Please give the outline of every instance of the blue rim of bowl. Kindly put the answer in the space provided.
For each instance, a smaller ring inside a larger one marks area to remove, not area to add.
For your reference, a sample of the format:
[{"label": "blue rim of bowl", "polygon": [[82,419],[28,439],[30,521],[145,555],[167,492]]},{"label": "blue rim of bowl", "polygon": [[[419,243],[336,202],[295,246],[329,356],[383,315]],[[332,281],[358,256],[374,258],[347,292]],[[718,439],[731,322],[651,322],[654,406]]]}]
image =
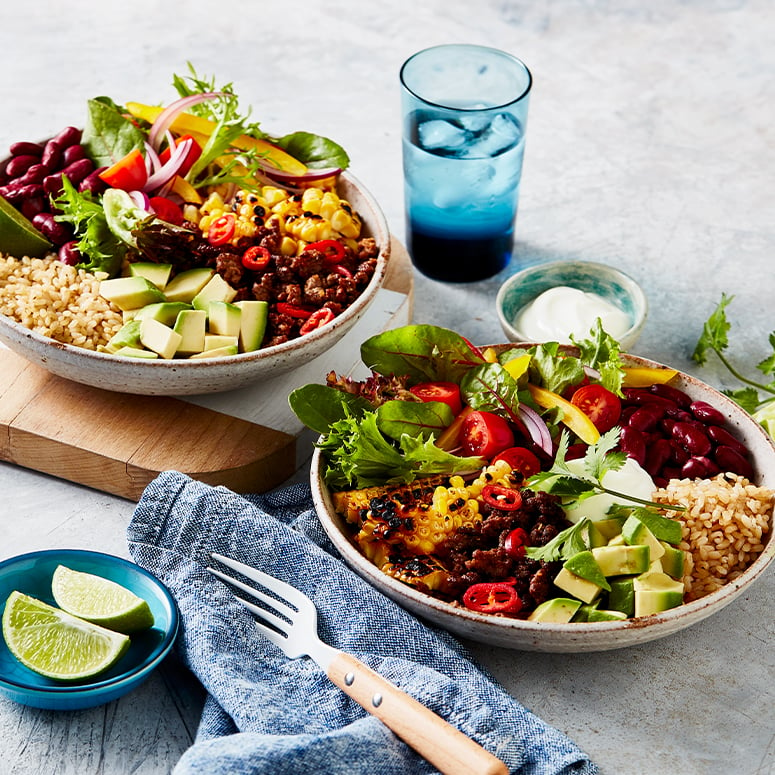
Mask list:
[{"label": "blue rim of bowl", "polygon": [[126,569],[143,577],[152,584],[169,609],[170,621],[161,641],[144,660],[119,674],[103,680],[87,683],[52,685],[36,685],[15,681],[0,675],[0,688],[5,687],[16,692],[24,692],[40,695],[56,694],[64,697],[80,693],[115,688],[126,682],[133,682],[140,676],[150,673],[169,653],[176,639],[180,625],[180,618],[177,605],[172,595],[163,583],[151,573],[133,562],[111,554],[82,549],[48,549],[14,556],[0,561],[0,572],[9,566],[45,558],[89,557],[110,564],[120,565]]}]

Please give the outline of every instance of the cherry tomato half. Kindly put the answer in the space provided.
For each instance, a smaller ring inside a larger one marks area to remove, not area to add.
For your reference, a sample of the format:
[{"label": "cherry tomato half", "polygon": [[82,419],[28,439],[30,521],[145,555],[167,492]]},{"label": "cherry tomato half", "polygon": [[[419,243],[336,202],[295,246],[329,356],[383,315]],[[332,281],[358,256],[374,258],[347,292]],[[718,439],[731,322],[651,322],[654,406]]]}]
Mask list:
[{"label": "cherry tomato half", "polygon": [[522,504],[522,496],[519,491],[505,486],[489,484],[484,487],[481,493],[482,500],[489,506],[505,511],[514,511],[520,508]]},{"label": "cherry tomato half", "polygon": [[421,383],[409,388],[410,392],[420,399],[424,402],[430,402],[435,401],[447,404],[455,415],[459,414],[462,409],[462,400],[459,386],[453,382],[430,382],[428,383]]},{"label": "cherry tomato half", "polygon": [[184,220],[183,211],[174,201],[162,196],[155,196],[150,198],[149,202],[154,212],[160,220],[176,225],[182,224]]},{"label": "cherry tomato half", "polygon": [[516,580],[510,579],[502,582],[482,583],[471,585],[463,594],[463,604],[471,610],[484,613],[516,613],[522,608],[522,602],[518,595],[514,586]]},{"label": "cherry tomato half", "polygon": [[208,230],[207,238],[209,243],[216,246],[228,243],[231,239],[234,233],[236,220],[233,214],[227,213],[213,221]]},{"label": "cherry tomato half", "polygon": [[252,271],[262,271],[268,267],[272,257],[270,252],[267,248],[260,246],[251,246],[245,252],[242,257],[241,261],[244,267]]},{"label": "cherry tomato half", "polygon": [[148,174],[144,157],[139,150],[135,149],[111,166],[99,173],[98,177],[109,186],[127,191],[141,190],[148,180]]},{"label": "cherry tomato half", "polygon": [[531,451],[524,447],[509,447],[495,456],[492,461],[494,463],[500,460],[504,460],[511,466],[512,470],[520,472],[525,479],[541,471],[541,465],[537,456]]},{"label": "cherry tomato half", "polygon": [[601,385],[596,383],[578,388],[572,396],[571,403],[583,412],[592,422],[600,433],[605,433],[616,425],[621,415],[622,406],[619,397]]},{"label": "cherry tomato half", "polygon": [[313,331],[319,328],[333,320],[335,316],[334,312],[330,308],[324,307],[312,313],[305,321],[300,328],[300,334],[304,335]]},{"label": "cherry tomato half", "polygon": [[473,411],[465,419],[461,429],[460,444],[464,453],[470,456],[479,456],[490,459],[505,449],[514,445],[514,435],[507,421],[498,415],[484,411]]}]

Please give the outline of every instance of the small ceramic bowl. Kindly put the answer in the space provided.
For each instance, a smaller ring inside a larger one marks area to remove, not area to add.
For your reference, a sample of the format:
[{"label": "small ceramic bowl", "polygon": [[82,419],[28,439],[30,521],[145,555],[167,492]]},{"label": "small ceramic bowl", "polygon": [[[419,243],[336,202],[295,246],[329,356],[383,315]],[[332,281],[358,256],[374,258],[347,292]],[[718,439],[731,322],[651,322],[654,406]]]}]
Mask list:
[{"label": "small ceramic bowl", "polygon": [[[568,319],[559,315],[545,316],[539,324],[546,335],[538,336],[520,328],[519,316],[525,307],[545,292],[560,287],[567,287],[594,294],[624,313],[630,326],[620,334],[609,331],[619,342],[623,350],[629,351],[638,339],[647,318],[648,306],[646,297],[638,284],[624,272],[604,264],[584,261],[560,261],[532,266],[516,273],[502,284],[496,298],[496,308],[500,323],[508,340],[514,342],[558,341],[563,344],[570,343],[566,326],[572,322],[573,309],[567,308]],[[575,334],[584,338],[595,322],[594,314],[590,317],[579,313],[584,323]]]},{"label": "small ceramic bowl", "polygon": [[[358,550],[343,519],[334,509],[330,493],[322,477],[324,465],[318,448],[314,453],[311,474],[311,487],[317,512],[324,529],[348,565],[368,582],[399,604],[430,623],[468,639],[505,648],[530,651],[563,653],[605,651],[627,647],[665,637],[703,620],[719,611],[749,589],[775,560],[775,541],[771,528],[766,537],[764,550],[743,573],[711,594],[661,613],[616,622],[572,623],[563,624],[522,620],[481,614],[437,599],[383,573]],[[669,383],[697,400],[704,400],[721,411],[736,435],[750,451],[757,484],[775,490],[775,444],[759,425],[735,403],[711,387],[691,376],[680,373]],[[624,365],[664,369],[662,364],[625,354]]]},{"label": "small ceramic bowl", "polygon": [[343,337],[366,312],[384,283],[390,252],[390,236],[384,214],[369,192],[350,173],[342,173],[339,185],[340,194],[362,218],[364,236],[373,236],[379,248],[377,265],[371,281],[358,298],[341,314],[328,324],[308,334],[281,344],[238,355],[198,360],[166,359],[147,360],[101,353],[59,342],[31,330],[4,315],[0,315],[0,341],[13,351],[54,374],[76,382],[111,391],[144,395],[188,395],[213,393],[236,389],[271,378],[299,367],[327,351]]},{"label": "small ceramic bowl", "polygon": [[0,617],[10,592],[16,590],[55,606],[51,590],[51,579],[56,567],[61,564],[74,570],[102,576],[127,588],[148,602],[154,618],[154,625],[145,631],[131,635],[131,647],[112,668],[87,682],[63,683],[41,676],[25,667],[11,653],[0,637],[0,694],[23,705],[54,710],[75,710],[98,706],[118,698],[137,688],[163,660],[173,646],[179,627],[179,614],[174,600],[164,585],[149,572],[129,561],[112,555],[82,550],[63,550],[42,551],[21,555],[0,562]]}]

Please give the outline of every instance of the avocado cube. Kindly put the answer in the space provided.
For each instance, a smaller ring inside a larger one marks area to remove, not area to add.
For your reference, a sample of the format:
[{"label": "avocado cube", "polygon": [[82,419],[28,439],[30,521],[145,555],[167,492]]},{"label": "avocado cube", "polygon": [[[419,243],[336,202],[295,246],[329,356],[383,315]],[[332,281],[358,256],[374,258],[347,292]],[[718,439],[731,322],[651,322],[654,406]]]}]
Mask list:
[{"label": "avocado cube", "polygon": [[116,351],[114,354],[118,356],[139,358],[144,359],[158,359],[158,354],[149,350],[136,347],[126,346]]},{"label": "avocado cube", "polygon": [[241,317],[242,313],[240,308],[228,302],[219,300],[210,301],[207,309],[209,334],[239,337],[241,325]]},{"label": "avocado cube", "polygon": [[235,302],[235,306],[239,307],[242,311],[239,338],[239,347],[242,352],[248,352],[260,349],[264,337],[268,314],[268,305],[267,301],[249,300]]},{"label": "avocado cube", "polygon": [[607,546],[592,548],[592,554],[605,577],[631,574],[639,574],[648,570],[650,558],[650,548],[646,545],[631,545]]},{"label": "avocado cube", "polygon": [[655,572],[650,572],[634,578],[633,582],[635,602],[635,616],[639,617],[668,610],[683,604],[684,588],[683,583],[672,578],[665,573]]},{"label": "avocado cube", "polygon": [[173,326],[177,319],[179,313],[184,310],[188,310],[192,309],[191,305],[183,302],[172,302],[166,301],[148,305],[136,311],[134,318],[140,320],[148,318],[152,318],[168,326]]},{"label": "avocado cube", "polygon": [[152,318],[148,318],[141,321],[140,340],[144,347],[156,353],[161,357],[165,359],[171,359],[174,355],[182,339],[181,335],[168,326]]},{"label": "avocado cube", "polygon": [[556,623],[566,623],[570,621],[581,605],[581,600],[566,598],[554,598],[545,601],[537,606],[533,612],[527,617],[529,621]]},{"label": "avocado cube", "polygon": [[665,542],[662,543],[665,552],[661,559],[662,570],[674,579],[681,579],[684,573],[685,555],[684,551]]},{"label": "avocado cube", "polygon": [[188,359],[203,359],[230,356],[238,355],[238,349],[237,345],[228,345],[211,349],[191,355]]},{"label": "avocado cube", "polygon": [[161,290],[164,290],[170,276],[172,268],[171,264],[160,264],[152,262],[135,262],[129,264],[129,276],[139,276],[144,277]]},{"label": "avocado cube", "polygon": [[628,619],[627,615],[620,611],[595,608],[589,611],[587,621],[591,622],[612,621],[619,621]]},{"label": "avocado cube", "polygon": [[194,268],[195,269],[186,270],[174,276],[166,285],[164,291],[164,295],[168,301],[174,301],[190,303],[193,299],[205,286],[214,275],[214,269],[204,267]]},{"label": "avocado cube", "polygon": [[603,546],[607,544],[608,539],[597,527],[597,523],[590,521],[587,527],[587,545],[591,548]]},{"label": "avocado cube", "polygon": [[206,351],[214,349],[219,349],[223,347],[238,347],[238,336],[229,336],[210,334],[206,334],[203,351]]},{"label": "avocado cube", "polygon": [[207,313],[202,310],[195,310],[191,308],[180,311],[174,324],[173,330],[181,336],[181,341],[176,351],[184,356],[196,353],[200,353],[204,350],[207,321]]},{"label": "avocado cube", "polygon": [[233,288],[218,274],[213,274],[201,290],[195,295],[191,301],[194,308],[208,311],[209,303],[215,300],[229,302],[233,301],[238,292]]},{"label": "avocado cube", "polygon": [[592,523],[597,531],[605,537],[607,542],[620,534],[626,517],[613,517],[604,519],[597,520]]},{"label": "avocado cube", "polygon": [[617,610],[625,614],[626,618],[634,615],[635,605],[633,577],[623,577],[610,580],[611,589],[608,595],[608,609]]},{"label": "avocado cube", "polygon": [[563,567],[554,579],[554,585],[577,598],[583,602],[590,603],[596,599],[603,589],[595,583],[574,574],[564,567]]},{"label": "avocado cube", "polygon": [[643,508],[632,514],[628,519],[635,518],[642,522],[658,540],[667,542],[671,544],[676,544],[680,543],[682,536],[682,523],[678,520],[669,518],[655,512]]},{"label": "avocado cube", "polygon": [[100,283],[99,294],[116,305],[122,310],[130,310],[145,306],[152,303],[166,300],[164,294],[152,283],[144,277],[134,276],[136,277],[122,277],[104,280]]},{"label": "avocado cube", "polygon": [[625,522],[622,528],[622,535],[626,543],[630,545],[645,545],[649,547],[651,560],[659,559],[664,553],[664,548],[660,542],[647,526],[634,514],[631,514]]},{"label": "avocado cube", "polygon": [[140,344],[140,322],[136,320],[131,320],[122,326],[106,344],[106,350],[114,354],[123,347],[138,347]]},{"label": "avocado cube", "polygon": [[566,560],[563,567],[575,575],[592,582],[602,588],[608,590],[609,586],[604,574],[597,562],[593,553],[589,550],[585,550],[574,555]]}]

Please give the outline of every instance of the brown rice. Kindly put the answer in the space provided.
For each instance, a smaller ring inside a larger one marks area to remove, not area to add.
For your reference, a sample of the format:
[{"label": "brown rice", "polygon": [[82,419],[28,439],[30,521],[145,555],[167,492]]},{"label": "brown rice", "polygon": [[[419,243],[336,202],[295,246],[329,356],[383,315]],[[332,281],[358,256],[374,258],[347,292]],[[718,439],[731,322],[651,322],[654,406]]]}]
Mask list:
[{"label": "brown rice", "polygon": [[673,480],[655,493],[654,501],[685,506],[687,510],[677,515],[682,524],[683,541],[680,546],[686,553],[684,582],[687,602],[703,597],[739,576],[762,552],[770,529],[775,499],[775,491],[754,485],[744,478],[733,474],[720,474],[711,480]]},{"label": "brown rice", "polygon": [[99,295],[100,277],[65,264],[52,257],[42,258],[14,258],[0,253],[0,312],[32,330],[61,342],[93,350],[105,345],[123,324],[121,313],[110,303]]}]

